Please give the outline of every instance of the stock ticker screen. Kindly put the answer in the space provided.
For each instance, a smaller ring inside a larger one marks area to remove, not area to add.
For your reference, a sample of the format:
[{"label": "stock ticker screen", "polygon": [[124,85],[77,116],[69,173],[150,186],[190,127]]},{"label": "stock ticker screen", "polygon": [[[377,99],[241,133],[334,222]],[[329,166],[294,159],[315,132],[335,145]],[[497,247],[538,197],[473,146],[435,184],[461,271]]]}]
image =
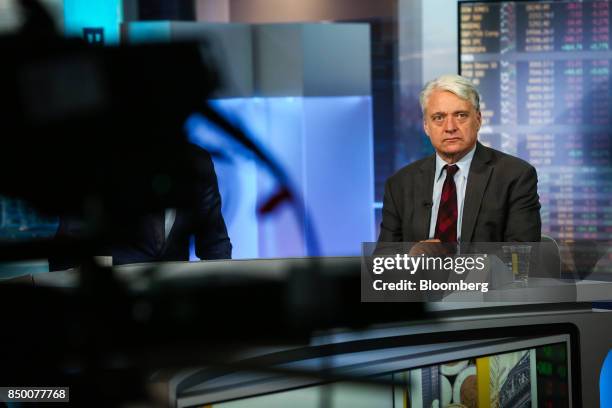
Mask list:
[{"label": "stock ticker screen", "polygon": [[612,58],[610,39],[612,1],[572,2],[463,2],[459,3],[459,55],[460,73],[474,82],[481,92],[483,123],[480,138],[483,143],[524,159],[537,168],[539,180],[539,192],[542,208],[543,233],[561,240],[612,240],[612,220],[611,121],[612,113],[610,81]]}]

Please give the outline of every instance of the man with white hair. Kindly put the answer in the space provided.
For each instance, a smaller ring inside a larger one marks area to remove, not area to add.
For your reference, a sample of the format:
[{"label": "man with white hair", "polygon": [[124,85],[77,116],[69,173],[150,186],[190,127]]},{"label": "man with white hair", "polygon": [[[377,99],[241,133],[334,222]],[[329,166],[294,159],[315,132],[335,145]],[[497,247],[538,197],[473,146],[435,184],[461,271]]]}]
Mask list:
[{"label": "man with white hair", "polygon": [[401,169],[386,181],[379,242],[505,242],[514,241],[533,242],[540,241],[541,227],[539,198],[537,192],[537,176],[535,168],[523,160],[481,145],[476,138],[482,122],[479,93],[469,80],[457,75],[444,75],[427,83],[420,95],[424,129],[435,150],[435,154],[413,163]]}]

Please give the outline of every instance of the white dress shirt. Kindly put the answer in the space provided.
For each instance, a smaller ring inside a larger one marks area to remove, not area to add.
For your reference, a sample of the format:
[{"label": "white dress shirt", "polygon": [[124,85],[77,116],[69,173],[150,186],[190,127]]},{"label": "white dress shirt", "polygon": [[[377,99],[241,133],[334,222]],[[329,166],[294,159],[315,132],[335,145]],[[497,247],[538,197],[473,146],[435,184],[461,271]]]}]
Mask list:
[{"label": "white dress shirt", "polygon": [[[475,152],[476,146],[460,160],[456,164],[459,169],[454,176],[454,181],[456,186],[458,215],[457,226],[457,239],[460,243],[462,220],[462,216],[465,193],[471,163]],[[446,171],[443,167],[448,164],[436,153],[436,164],[432,202],[432,209],[430,221],[429,240],[434,238],[437,219],[440,202],[444,181],[446,177]]]}]

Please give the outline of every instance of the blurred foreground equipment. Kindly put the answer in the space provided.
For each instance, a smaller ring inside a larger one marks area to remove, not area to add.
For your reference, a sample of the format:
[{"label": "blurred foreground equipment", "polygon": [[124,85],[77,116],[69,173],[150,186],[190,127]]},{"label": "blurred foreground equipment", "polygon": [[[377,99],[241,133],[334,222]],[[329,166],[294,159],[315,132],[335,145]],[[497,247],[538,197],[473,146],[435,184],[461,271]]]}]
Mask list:
[{"label": "blurred foreground equipment", "polygon": [[[79,215],[94,225],[91,242],[54,243],[43,242],[0,245],[0,260],[47,257],[51,253],[81,251],[84,263],[74,285],[35,287],[27,276],[15,285],[5,284],[0,287],[0,312],[6,331],[2,337],[0,381],[6,385],[70,386],[74,404],[114,406],[129,400],[145,400],[148,376],[154,369],[197,364],[227,364],[231,356],[254,346],[308,341],[313,331],[341,327],[364,327],[372,323],[419,317],[422,310],[419,304],[360,304],[359,260],[329,265],[314,259],[302,264],[290,264],[283,274],[274,278],[274,265],[261,264],[268,273],[251,274],[237,266],[216,275],[181,279],[181,263],[157,266],[144,265],[145,285],[135,287],[117,277],[114,270],[100,267],[88,257],[97,240],[118,233],[133,216],[151,210],[190,205],[198,172],[188,153],[188,143],[182,129],[186,117],[196,110],[248,148],[284,183],[282,171],[245,135],[204,104],[217,83],[215,69],[196,44],[150,45],[108,48],[93,47],[56,36],[49,18],[35,0],[21,0],[26,20],[22,32],[0,38],[0,85],[3,91],[0,103],[4,156],[0,163],[0,193],[25,199],[45,213]],[[160,279],[162,268],[174,271],[177,279]],[[283,197],[292,198],[290,188]]]},{"label": "blurred foreground equipment", "polygon": [[0,38],[0,52],[4,62],[0,66],[0,83],[3,90],[0,106],[4,152],[0,165],[0,184],[2,193],[25,198],[41,210],[53,213],[81,213],[102,207],[111,214],[124,214],[150,208],[163,208],[182,203],[189,195],[189,185],[195,173],[184,158],[187,141],[181,130],[186,117],[203,104],[206,97],[216,86],[216,76],[210,65],[205,63],[196,44],[148,45],[133,47],[92,47],[75,40],[64,40],[54,36],[42,37],[25,32]]}]

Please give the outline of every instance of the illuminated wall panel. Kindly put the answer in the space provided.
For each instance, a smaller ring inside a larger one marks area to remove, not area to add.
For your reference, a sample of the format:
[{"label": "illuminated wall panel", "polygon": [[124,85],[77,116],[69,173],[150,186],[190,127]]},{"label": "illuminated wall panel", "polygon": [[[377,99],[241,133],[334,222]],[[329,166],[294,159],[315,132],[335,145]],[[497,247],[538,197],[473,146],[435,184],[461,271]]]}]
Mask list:
[{"label": "illuminated wall panel", "polygon": [[[192,140],[210,151],[223,153],[214,157],[223,203],[223,211],[234,248],[234,258],[277,257],[313,255],[359,255],[361,242],[374,240],[372,114],[370,91],[369,26],[362,24],[270,24],[253,26],[242,24],[215,24],[184,22],[132,22],[126,26],[130,42],[205,39],[210,45],[226,84],[216,95],[213,105],[227,117],[247,130],[251,136],[279,162],[301,196],[307,212],[307,223],[299,221],[288,204],[282,204],[274,213],[264,216],[257,215],[257,208],[275,192],[278,186],[266,170],[259,167],[251,156],[196,115],[187,120],[186,128]],[[309,252],[304,237],[307,225],[312,225],[320,246],[320,253]]]},{"label": "illuminated wall panel", "polygon": [[70,36],[83,37],[83,29],[90,28],[96,29],[103,28],[104,42],[105,45],[115,45],[119,43],[120,37],[120,32],[119,28],[123,19],[122,0],[64,0],[64,25],[65,33]]},{"label": "illuminated wall panel", "polygon": [[[309,218],[315,227],[323,255],[359,255],[361,242],[373,240],[374,230],[372,211],[373,193],[371,117],[371,97],[295,97],[235,99],[215,100],[214,105],[237,123],[246,124],[252,136],[276,158],[291,178],[298,192],[303,195]],[[223,200],[223,210],[235,251],[235,258],[298,256],[306,254],[303,236],[305,226],[297,224],[295,215],[285,203],[274,214],[258,218],[256,211],[258,205],[273,192],[276,185],[264,169],[257,170],[252,158],[244,156],[239,147],[223,139],[201,119],[194,117],[186,124],[192,140],[211,151],[231,149],[230,160],[216,157],[215,164]]]}]

